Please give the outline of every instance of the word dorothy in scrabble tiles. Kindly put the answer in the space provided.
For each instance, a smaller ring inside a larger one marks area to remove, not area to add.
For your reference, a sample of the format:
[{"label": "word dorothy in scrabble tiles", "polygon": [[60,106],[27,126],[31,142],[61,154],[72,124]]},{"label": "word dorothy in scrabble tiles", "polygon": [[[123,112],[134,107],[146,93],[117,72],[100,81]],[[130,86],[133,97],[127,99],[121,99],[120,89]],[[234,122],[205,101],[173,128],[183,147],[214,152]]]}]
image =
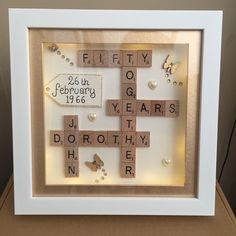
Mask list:
[{"label": "word dorothy in scrabble tiles", "polygon": [[[120,152],[120,165],[119,169],[121,178],[135,178],[138,173],[136,173],[136,148],[142,148],[149,149],[151,141],[150,136],[151,130],[137,130],[136,125],[137,117],[147,117],[147,122],[149,117],[176,118],[179,114],[179,100],[159,100],[137,99],[137,87],[138,83],[137,72],[138,68],[147,68],[152,67],[152,50],[79,50],[77,56],[77,66],[82,68],[85,67],[101,67],[103,68],[116,67],[120,68],[120,99],[109,98],[106,102],[106,116],[118,116],[120,120],[120,130],[85,130],[80,123],[80,114],[70,115],[64,114],[64,127],[60,130],[50,130],[50,145],[55,146],[62,146],[64,150],[65,177],[74,177],[78,178],[80,175],[80,166],[83,162],[83,156],[79,156],[79,147],[90,147],[119,148]],[[61,105],[85,106],[94,105],[101,106],[101,99],[94,99],[102,96],[101,77],[94,75],[88,76],[72,75],[64,75],[57,76],[57,81],[51,82],[46,89],[49,95]],[[77,89],[83,96],[77,96]],[[88,86],[83,91],[83,85]],[[66,80],[67,84],[60,82]]]}]

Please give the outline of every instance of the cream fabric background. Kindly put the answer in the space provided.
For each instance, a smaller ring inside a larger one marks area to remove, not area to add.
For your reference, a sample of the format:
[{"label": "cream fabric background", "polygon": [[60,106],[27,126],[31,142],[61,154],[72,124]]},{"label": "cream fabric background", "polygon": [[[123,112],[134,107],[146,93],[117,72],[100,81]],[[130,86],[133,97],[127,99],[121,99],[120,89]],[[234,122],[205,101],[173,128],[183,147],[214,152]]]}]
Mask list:
[{"label": "cream fabric background", "polygon": [[[218,146],[218,172],[222,165],[226,153],[229,136],[236,114],[236,97],[235,93],[236,83],[236,28],[235,24],[236,20],[236,0],[200,0],[196,1],[180,0],[147,0],[143,1],[121,0],[102,0],[98,1],[80,0],[50,0],[40,0],[36,1],[24,0],[19,1],[15,0],[0,0],[0,109],[0,196],[8,179],[12,172],[12,152],[11,129],[11,109],[10,80],[9,38],[8,25],[8,8],[64,8],[97,9],[123,9],[164,10],[224,10],[223,30],[221,80],[220,103],[219,123]],[[236,156],[236,134],[234,134],[229,159],[226,165],[222,178],[221,184],[228,200],[236,213],[236,159],[233,157]]]}]

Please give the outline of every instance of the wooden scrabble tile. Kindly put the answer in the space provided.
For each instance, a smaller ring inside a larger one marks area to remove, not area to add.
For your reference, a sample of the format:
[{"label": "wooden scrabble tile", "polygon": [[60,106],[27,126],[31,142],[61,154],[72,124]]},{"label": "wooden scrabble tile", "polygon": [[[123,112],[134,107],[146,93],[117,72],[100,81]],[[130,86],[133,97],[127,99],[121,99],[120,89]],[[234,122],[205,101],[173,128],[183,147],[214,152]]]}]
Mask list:
[{"label": "wooden scrabble tile", "polygon": [[79,146],[92,146],[94,143],[94,135],[95,131],[85,130],[83,131],[79,131]]},{"label": "wooden scrabble tile", "polygon": [[122,51],[120,50],[109,50],[108,53],[108,66],[111,67],[121,67],[123,62],[121,61],[123,60],[122,57]]},{"label": "wooden scrabble tile", "polygon": [[73,148],[67,147],[64,148],[65,158],[65,163],[70,162],[78,161],[78,147]]},{"label": "wooden scrabble tile", "polygon": [[106,50],[94,50],[93,53],[93,58],[94,66],[97,67],[108,67],[108,51]]},{"label": "wooden scrabble tile", "polygon": [[65,177],[79,177],[79,163],[78,161],[76,162],[71,162],[65,163]]},{"label": "wooden scrabble tile", "polygon": [[136,132],[136,147],[150,147],[150,132],[149,132],[143,131],[145,132]]},{"label": "wooden scrabble tile", "polygon": [[107,146],[110,147],[117,147],[121,146],[121,132],[119,131],[108,131],[107,134]]},{"label": "wooden scrabble tile", "polygon": [[65,115],[64,118],[64,130],[78,130],[79,125],[78,124],[78,115]]},{"label": "wooden scrabble tile", "polygon": [[120,173],[122,178],[135,178],[135,163],[121,162],[121,166]]},{"label": "wooden scrabble tile", "polygon": [[122,115],[122,100],[107,100],[107,105],[106,103],[107,107],[106,107],[107,109],[107,115],[110,116],[118,116]]},{"label": "wooden scrabble tile", "polygon": [[162,100],[151,100],[151,111],[150,115],[153,116],[165,116],[165,107],[166,101]]},{"label": "wooden scrabble tile", "polygon": [[166,100],[165,107],[165,116],[168,117],[175,117],[179,116],[179,101],[177,100]]},{"label": "wooden scrabble tile", "polygon": [[63,146],[64,144],[64,131],[57,131],[51,130],[50,133],[50,145],[55,146]]},{"label": "wooden scrabble tile", "polygon": [[83,67],[93,67],[93,50],[79,50],[78,53],[78,66]]},{"label": "wooden scrabble tile", "polygon": [[96,147],[102,147],[107,146],[107,131],[94,131],[94,141],[93,146]]},{"label": "wooden scrabble tile", "polygon": [[136,132],[128,132],[124,131],[123,130],[122,134],[121,138],[122,136],[121,146],[124,147],[134,147],[136,144]]},{"label": "wooden scrabble tile", "polygon": [[136,100],[123,100],[122,103],[122,115],[131,115],[135,116],[136,114]]},{"label": "wooden scrabble tile", "polygon": [[78,147],[79,143],[79,131],[65,131],[64,134],[64,146],[67,147]]},{"label": "wooden scrabble tile", "polygon": [[121,130],[124,131],[135,131],[136,129],[136,116],[121,116]]},{"label": "wooden scrabble tile", "polygon": [[134,147],[122,147],[121,150],[121,161],[124,162],[130,162],[135,163],[136,157],[136,148]]},{"label": "wooden scrabble tile", "polygon": [[152,51],[150,50],[138,50],[137,55],[137,67],[151,67],[152,65]]},{"label": "wooden scrabble tile", "polygon": [[122,83],[121,86],[121,93],[122,99],[126,99],[127,100],[132,99],[136,99],[136,84],[134,83]]},{"label": "wooden scrabble tile", "polygon": [[150,116],[151,110],[151,101],[149,100],[137,100],[136,105],[137,112],[137,116]]},{"label": "wooden scrabble tile", "polygon": [[135,50],[124,50],[123,53],[123,66],[137,66],[137,51]]},{"label": "wooden scrabble tile", "polygon": [[124,83],[136,83],[137,79],[137,68],[135,67],[122,67],[121,70],[121,82]]}]

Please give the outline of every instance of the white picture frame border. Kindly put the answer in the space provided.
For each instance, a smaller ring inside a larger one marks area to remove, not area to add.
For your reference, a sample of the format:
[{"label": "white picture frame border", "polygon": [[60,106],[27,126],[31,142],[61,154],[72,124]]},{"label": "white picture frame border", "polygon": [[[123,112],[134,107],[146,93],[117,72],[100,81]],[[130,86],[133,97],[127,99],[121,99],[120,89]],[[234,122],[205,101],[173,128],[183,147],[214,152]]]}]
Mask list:
[{"label": "white picture frame border", "polygon": [[[61,215],[176,215],[214,215],[215,199],[216,166],[219,92],[220,65],[222,22],[222,11],[148,11],[126,10],[67,10],[45,9],[9,9],[10,39],[12,103],[13,131],[14,175],[15,215],[38,215],[42,214]],[[32,197],[32,157],[30,90],[29,36],[28,28],[101,29],[112,29],[173,30],[203,30],[202,51],[200,105],[199,161],[197,181],[198,185],[196,198],[174,197],[52,197]]]}]

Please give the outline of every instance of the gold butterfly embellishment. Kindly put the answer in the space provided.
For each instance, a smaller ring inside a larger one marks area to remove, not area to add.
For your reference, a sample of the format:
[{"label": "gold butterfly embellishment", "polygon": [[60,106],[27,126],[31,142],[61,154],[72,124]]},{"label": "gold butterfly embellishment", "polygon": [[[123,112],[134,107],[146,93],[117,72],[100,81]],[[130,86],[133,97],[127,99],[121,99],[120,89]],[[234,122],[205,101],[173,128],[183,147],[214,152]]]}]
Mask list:
[{"label": "gold butterfly embellishment", "polygon": [[181,63],[174,63],[173,64],[172,59],[170,55],[168,55],[163,65],[163,69],[166,69],[166,72],[170,74],[174,74],[177,70],[180,64]]},{"label": "gold butterfly embellishment", "polygon": [[104,166],[104,163],[98,155],[99,154],[95,154],[94,157],[94,161],[92,162],[86,161],[85,164],[89,169],[95,172],[96,171],[99,169],[101,169],[102,166]]},{"label": "gold butterfly embellishment", "polygon": [[57,44],[53,43],[49,45],[48,48],[49,50],[53,52],[57,51],[59,47],[58,46]]}]

